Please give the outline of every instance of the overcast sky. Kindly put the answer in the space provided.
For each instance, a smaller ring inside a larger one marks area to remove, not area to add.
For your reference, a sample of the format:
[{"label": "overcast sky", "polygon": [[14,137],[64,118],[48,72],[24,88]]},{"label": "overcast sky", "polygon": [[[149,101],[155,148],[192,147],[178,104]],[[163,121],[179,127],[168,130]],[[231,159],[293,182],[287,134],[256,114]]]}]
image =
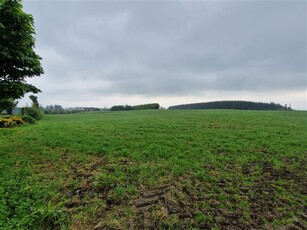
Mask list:
[{"label": "overcast sky", "polygon": [[[290,104],[295,109],[306,109],[306,1],[252,1],[248,0],[242,1],[124,1],[42,1],[23,0],[24,11],[33,15],[36,29],[36,52],[43,58],[42,63],[45,71],[44,75],[29,81],[44,92],[37,95],[41,105],[59,104],[65,107],[83,106],[108,107],[117,104],[127,104],[131,105],[156,102],[165,107],[178,104],[222,100],[244,100]],[[22,100],[20,105],[25,104],[29,100]]]}]

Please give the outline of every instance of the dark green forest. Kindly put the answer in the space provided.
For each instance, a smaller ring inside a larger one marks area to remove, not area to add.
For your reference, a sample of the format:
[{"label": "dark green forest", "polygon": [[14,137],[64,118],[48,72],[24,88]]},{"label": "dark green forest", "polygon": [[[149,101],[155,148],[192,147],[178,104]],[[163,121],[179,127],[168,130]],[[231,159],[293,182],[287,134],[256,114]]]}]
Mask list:
[{"label": "dark green forest", "polygon": [[186,104],[171,106],[167,109],[173,110],[178,109],[228,109],[249,110],[292,110],[290,105],[289,108],[287,105],[283,106],[277,103],[277,104],[273,102],[269,103],[258,102],[242,101],[213,101],[215,102],[194,103],[190,104]]}]

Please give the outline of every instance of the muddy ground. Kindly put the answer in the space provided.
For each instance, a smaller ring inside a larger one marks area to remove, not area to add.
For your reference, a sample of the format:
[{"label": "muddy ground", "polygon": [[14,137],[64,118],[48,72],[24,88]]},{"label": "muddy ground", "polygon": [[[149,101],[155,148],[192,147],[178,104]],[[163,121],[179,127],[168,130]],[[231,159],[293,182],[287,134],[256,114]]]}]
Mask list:
[{"label": "muddy ground", "polygon": [[[63,156],[63,161],[71,161],[70,166],[66,168],[65,177],[61,192],[65,201],[64,205],[71,218],[71,229],[187,229],[291,229],[295,230],[307,229],[306,220],[307,213],[306,202],[307,181],[305,177],[294,171],[289,170],[285,165],[277,170],[268,162],[249,162],[243,165],[227,165],[222,169],[206,164],[204,165],[212,179],[201,180],[190,175],[178,177],[166,182],[150,186],[146,186],[138,182],[135,183],[136,192],[123,199],[116,200],[110,195],[115,186],[101,188],[94,183],[101,170],[112,172],[114,165],[104,157],[91,156],[87,163],[78,164]],[[124,170],[136,163],[123,158],[118,164]],[[284,195],[294,191],[301,197],[289,197]],[[280,187],[278,183],[282,185],[283,191],[279,191]],[[228,176],[227,172],[231,172],[233,176]],[[244,178],[248,180],[249,184],[244,182]]]}]

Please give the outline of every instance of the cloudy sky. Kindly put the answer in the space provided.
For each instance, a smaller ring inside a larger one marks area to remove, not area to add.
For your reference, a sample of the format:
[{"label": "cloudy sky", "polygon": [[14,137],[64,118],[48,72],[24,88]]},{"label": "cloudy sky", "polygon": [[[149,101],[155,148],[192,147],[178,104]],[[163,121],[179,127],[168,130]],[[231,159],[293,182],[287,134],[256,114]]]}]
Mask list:
[{"label": "cloudy sky", "polygon": [[[127,104],[131,105],[156,102],[165,107],[176,104],[234,99],[290,104],[295,109],[306,109],[306,1],[264,1],[238,0],[184,1],[88,1],[42,0],[38,1],[24,0],[24,11],[33,15],[36,29],[36,52],[43,58],[42,62],[45,72],[43,76],[29,81],[44,92],[37,97],[42,105],[59,104],[65,107],[84,106],[109,107],[115,104]],[[19,105],[30,102],[27,100],[22,100]]]}]

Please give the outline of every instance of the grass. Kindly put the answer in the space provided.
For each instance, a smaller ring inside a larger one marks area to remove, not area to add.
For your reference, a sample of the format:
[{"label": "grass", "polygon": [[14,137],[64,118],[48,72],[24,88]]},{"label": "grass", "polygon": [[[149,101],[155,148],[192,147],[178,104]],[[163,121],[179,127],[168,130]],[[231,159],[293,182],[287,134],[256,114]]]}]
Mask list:
[{"label": "grass", "polygon": [[295,111],[242,111],[220,110],[192,111],[139,111],[94,113],[63,115],[47,115],[38,124],[8,129],[0,129],[0,229],[90,229],[94,227],[122,229],[176,229],[180,228],[191,229],[205,228],[210,229],[239,228],[244,229],[269,227],[274,228],[286,225],[306,226],[306,193],[307,113]]}]

